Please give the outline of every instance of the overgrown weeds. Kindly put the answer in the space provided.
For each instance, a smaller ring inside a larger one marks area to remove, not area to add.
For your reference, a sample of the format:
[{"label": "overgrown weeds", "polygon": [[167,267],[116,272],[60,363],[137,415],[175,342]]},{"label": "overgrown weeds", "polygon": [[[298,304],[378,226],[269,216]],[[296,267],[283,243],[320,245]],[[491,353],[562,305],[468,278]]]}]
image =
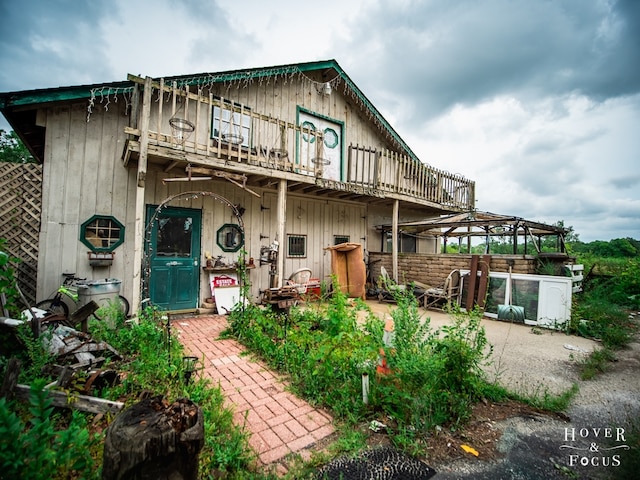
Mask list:
[{"label": "overgrown weeds", "polygon": [[153,307],[148,307],[140,314],[137,322],[126,322],[122,316],[117,317],[115,329],[106,327],[104,322],[91,325],[95,337],[105,340],[121,353],[126,354],[130,361],[119,368],[124,375],[122,382],[109,390],[107,394],[112,399],[126,399],[127,403],[135,401],[142,394],[162,395],[170,399],[185,397],[190,399],[201,407],[205,421],[205,444],[200,454],[201,478],[224,474],[231,479],[236,472],[247,472],[255,457],[248,446],[248,436],[243,427],[234,424],[233,411],[224,405],[224,398],[219,387],[197,374],[197,370],[202,367],[201,362],[196,367],[196,374],[187,379],[184,359],[185,353],[165,313]]},{"label": "overgrown weeds", "polygon": [[638,325],[629,312],[633,309],[640,309],[640,260],[636,258],[597,258],[586,256],[580,259],[589,271],[597,270],[600,275],[594,276],[584,283],[582,292],[574,297],[572,308],[572,316],[567,332],[601,341],[602,348],[595,350],[592,354],[579,364],[581,379],[587,380],[606,370],[610,362],[614,361],[616,357],[615,351],[626,347],[638,330]]},{"label": "overgrown weeds", "polygon": [[[103,368],[116,368],[122,380],[118,384],[94,393],[108,399],[123,401],[129,406],[145,395],[162,395],[171,400],[188,397],[202,408],[205,419],[205,444],[200,454],[201,478],[213,478],[217,475],[224,475],[228,478],[250,478],[254,455],[248,446],[248,436],[242,427],[234,424],[232,410],[224,406],[224,399],[219,388],[196,374],[187,381],[183,349],[163,312],[148,307],[135,322],[126,322],[121,314],[102,322],[91,321],[89,325],[93,338],[107,342],[124,356],[124,362],[108,361]],[[15,478],[58,479],[75,478],[100,478],[103,433],[92,434],[88,424],[92,416],[69,410],[52,408],[42,387],[48,380],[43,378],[41,369],[48,357],[41,341],[30,338],[28,329],[21,334],[27,352],[23,356],[25,368],[22,380],[32,385],[30,408],[15,401],[0,400],[0,478]]]},{"label": "overgrown weeds", "polygon": [[0,478],[26,478],[38,480],[77,478],[98,478],[91,453],[100,443],[99,435],[89,433],[85,416],[75,411],[66,416],[55,412],[44,388],[46,381],[36,380],[31,386],[28,410],[22,413],[26,420],[22,419],[16,412],[16,405],[0,397]]},{"label": "overgrown weeds", "polygon": [[[288,317],[257,307],[231,312],[228,334],[234,336],[273,367],[289,374],[292,387],[296,392],[313,403],[329,408],[335,416],[350,424],[381,418],[391,424],[397,438],[409,431],[421,436],[437,425],[460,423],[468,417],[471,405],[487,392],[481,367],[488,354],[488,347],[479,313],[465,314],[456,312],[454,324],[438,330],[431,329],[428,319],[421,317],[415,297],[409,293],[397,295],[398,306],[391,313],[395,328],[394,334],[384,340],[384,321],[374,315],[363,302],[347,298],[338,288],[334,288],[332,298],[326,305],[303,309],[292,309]],[[368,374],[371,382],[366,404],[362,396],[362,374]],[[384,362],[386,369],[377,368]]]}]

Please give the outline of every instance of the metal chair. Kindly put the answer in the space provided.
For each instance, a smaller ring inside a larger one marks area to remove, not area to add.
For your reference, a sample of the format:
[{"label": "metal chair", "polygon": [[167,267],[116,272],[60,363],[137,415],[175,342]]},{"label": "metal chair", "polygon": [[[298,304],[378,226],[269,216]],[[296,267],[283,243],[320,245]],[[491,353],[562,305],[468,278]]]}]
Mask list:
[{"label": "metal chair", "polygon": [[456,269],[450,272],[446,278],[442,286],[428,288],[424,293],[423,299],[424,303],[424,308],[432,308],[437,304],[443,302],[448,305],[453,301],[458,302],[460,291],[460,271]]},{"label": "metal chair", "polygon": [[381,266],[380,276],[378,285],[379,289],[378,298],[379,302],[384,302],[393,303],[397,302],[395,298],[396,294],[406,289],[405,285],[398,284],[393,281],[389,275],[385,267]]}]

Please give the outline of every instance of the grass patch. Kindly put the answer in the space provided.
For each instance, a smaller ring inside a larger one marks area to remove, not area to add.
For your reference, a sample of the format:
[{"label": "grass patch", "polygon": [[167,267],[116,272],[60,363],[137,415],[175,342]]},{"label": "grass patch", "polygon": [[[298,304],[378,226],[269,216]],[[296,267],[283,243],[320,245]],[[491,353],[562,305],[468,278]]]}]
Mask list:
[{"label": "grass patch", "polygon": [[616,361],[616,357],[615,352],[606,347],[601,349],[595,350],[589,355],[578,363],[580,371],[580,378],[583,380],[590,380],[599,374],[607,371],[610,363]]},{"label": "grass patch", "polygon": [[575,383],[567,390],[559,394],[552,394],[545,388],[541,388],[534,392],[530,392],[523,395],[513,392],[508,395],[513,399],[544,411],[558,413],[567,409],[571,401],[579,391],[579,385]]}]

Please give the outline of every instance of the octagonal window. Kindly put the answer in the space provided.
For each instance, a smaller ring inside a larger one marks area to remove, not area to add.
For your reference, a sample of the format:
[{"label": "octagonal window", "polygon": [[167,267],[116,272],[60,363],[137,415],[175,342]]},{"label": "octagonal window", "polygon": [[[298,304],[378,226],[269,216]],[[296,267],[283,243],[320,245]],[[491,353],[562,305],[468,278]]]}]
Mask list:
[{"label": "octagonal window", "polygon": [[125,228],[114,216],[94,215],[81,225],[80,234],[80,241],[94,252],[111,252],[124,242]]},{"label": "octagonal window", "polygon": [[217,230],[216,240],[219,247],[225,252],[236,252],[244,245],[244,233],[238,224],[225,224]]}]

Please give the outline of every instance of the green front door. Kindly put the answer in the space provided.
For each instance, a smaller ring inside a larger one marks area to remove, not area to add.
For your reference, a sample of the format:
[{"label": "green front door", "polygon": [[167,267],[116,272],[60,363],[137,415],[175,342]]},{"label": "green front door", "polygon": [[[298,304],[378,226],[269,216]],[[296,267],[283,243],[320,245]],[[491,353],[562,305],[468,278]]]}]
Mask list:
[{"label": "green front door", "polygon": [[[199,291],[199,271],[201,224],[201,210],[166,207],[156,217],[151,229],[150,241],[147,247],[148,251],[150,269],[149,288],[149,297],[154,305],[170,311],[195,309],[198,305]],[[156,210],[154,206],[147,206],[147,222]]]}]

